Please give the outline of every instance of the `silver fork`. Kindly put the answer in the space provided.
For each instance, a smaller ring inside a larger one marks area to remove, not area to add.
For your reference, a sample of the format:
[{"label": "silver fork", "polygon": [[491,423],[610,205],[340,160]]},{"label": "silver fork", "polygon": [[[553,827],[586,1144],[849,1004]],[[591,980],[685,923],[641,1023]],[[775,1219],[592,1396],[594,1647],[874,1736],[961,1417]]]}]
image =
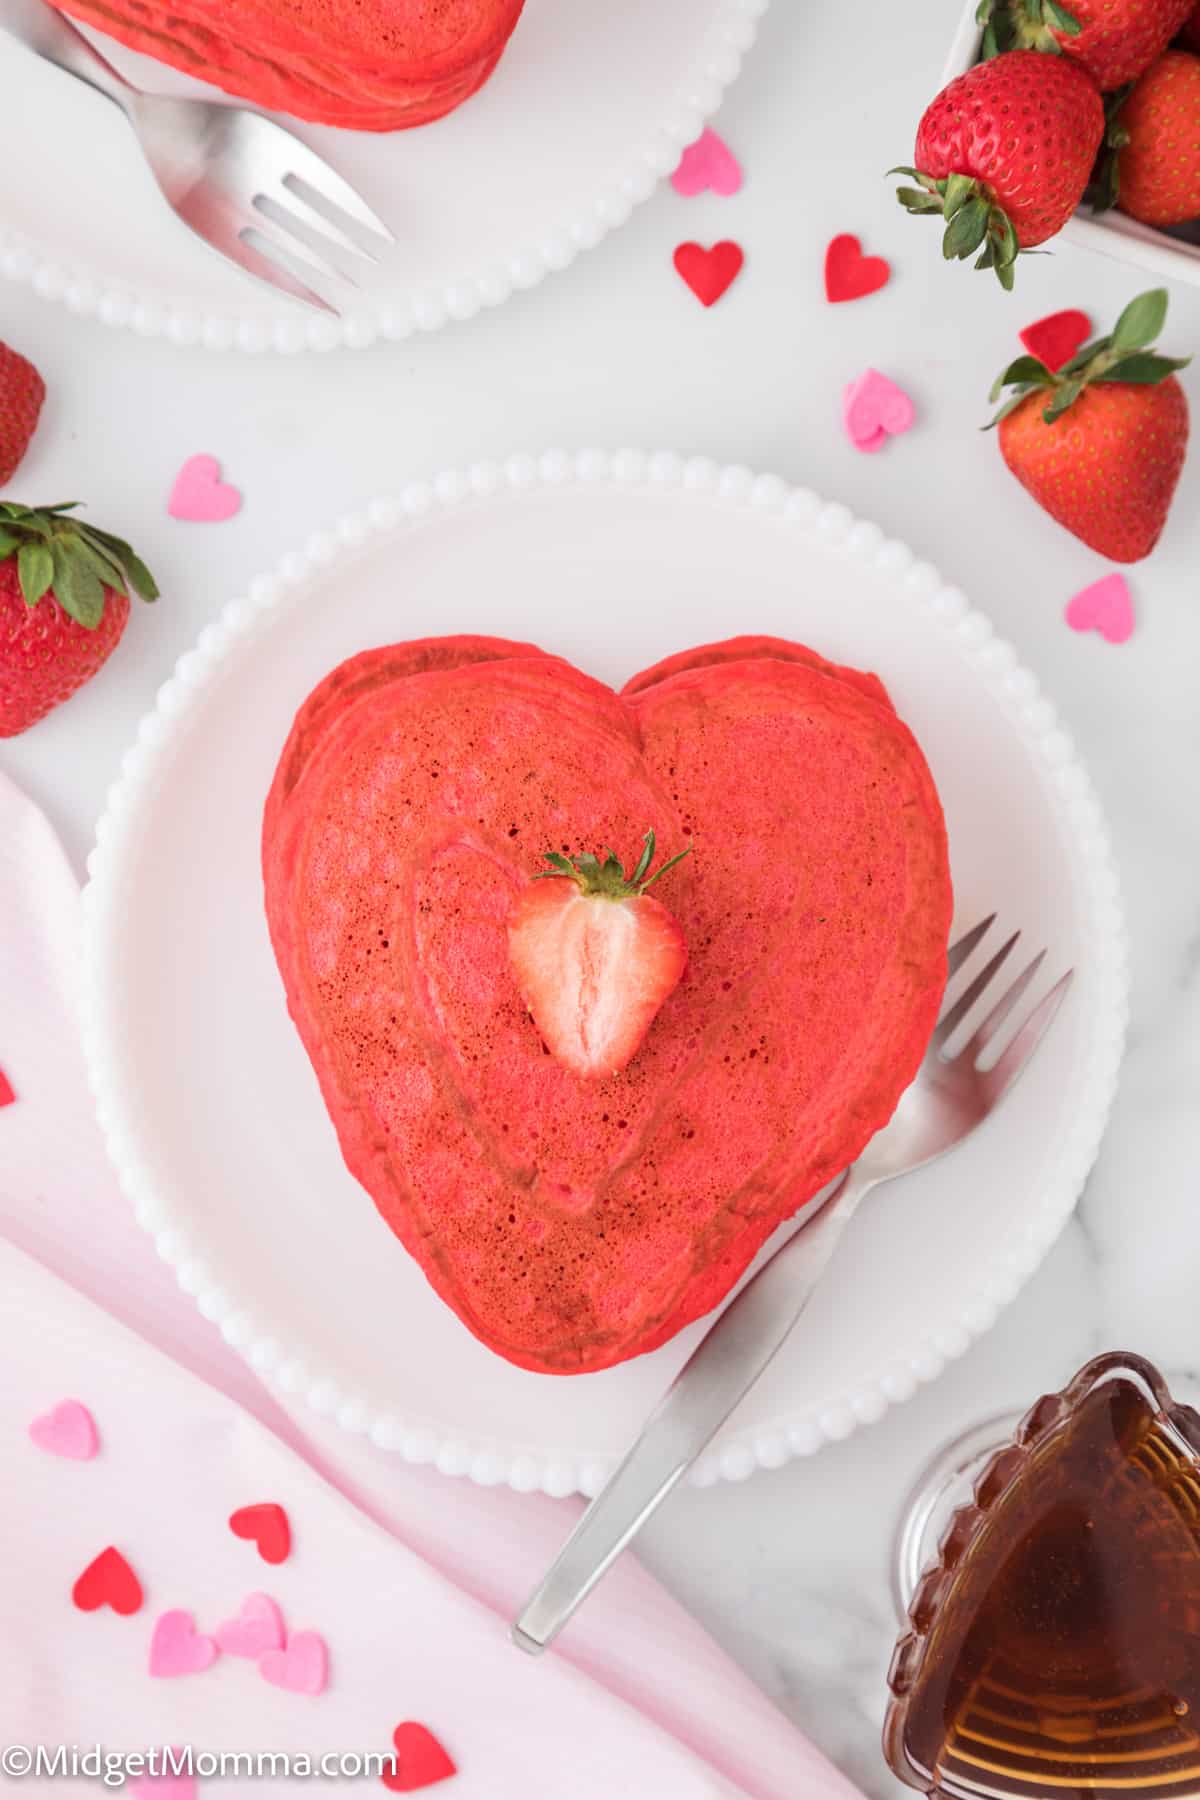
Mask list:
[{"label": "silver fork", "polygon": [[[514,1643],[535,1656],[549,1645],[617,1557],[661,1505],[782,1346],[812,1296],[849,1220],[872,1187],[925,1165],[962,1141],[1000,1102],[1030,1060],[1066,994],[1074,972],[1069,969],[1020,1024],[997,1058],[985,1055],[1039,971],[1047,952],[1041,950],[997,999],[964,1045],[954,1041],[1014,948],[1021,933],[1014,932],[955,1000],[945,1007],[918,1072],[887,1126],[877,1133],[820,1208],[773,1255],[719,1317],[665,1393],[631,1450],[579,1521],[554,1564],[513,1627]],[[956,942],[947,954],[951,979],[962,969],[995,923],[994,913]]]},{"label": "silver fork", "polygon": [[143,93],[125,80],[72,24],[43,0],[0,0],[0,27],[33,52],[101,92],[118,105],[131,123],[159,188],[179,219],[203,240],[247,272],[324,311],[338,314],[339,307],[310,285],[316,279],[333,292],[356,285],[345,268],[330,260],[331,254],[374,262],[394,236],[351,186],[295,136],[270,119],[244,108],[196,99],[176,99]]}]

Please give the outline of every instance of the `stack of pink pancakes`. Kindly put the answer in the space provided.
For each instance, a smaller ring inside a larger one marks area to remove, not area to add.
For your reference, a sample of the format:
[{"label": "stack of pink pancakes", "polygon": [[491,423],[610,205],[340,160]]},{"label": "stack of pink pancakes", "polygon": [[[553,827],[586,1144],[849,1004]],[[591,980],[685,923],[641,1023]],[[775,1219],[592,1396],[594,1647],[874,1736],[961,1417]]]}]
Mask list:
[{"label": "stack of pink pancakes", "polygon": [[63,0],[62,9],[132,48],[263,107],[328,125],[383,132],[423,124],[444,115],[474,93],[492,72],[519,17],[524,0],[236,0],[173,0],[168,8],[149,0]]},{"label": "stack of pink pancakes", "polygon": [[[771,1231],[852,1160],[889,1117],[924,1053],[944,987],[951,895],[942,809],[921,752],[875,677],[836,667],[794,643],[747,638],[688,652],[635,677],[620,694],[527,645],[453,637],[368,652],[339,667],[304,704],[286,744],[265,810],[263,849],[268,922],[290,1004],[349,1166],[439,1293],[483,1342],[522,1367],[561,1374],[600,1369],[655,1347],[722,1299]],[[663,856],[693,848],[655,891],[686,933],[689,967],[628,1066],[612,1077],[582,1081],[548,1055],[509,969],[505,920],[512,902],[552,849],[571,856],[608,845],[631,864],[652,825]]]}]

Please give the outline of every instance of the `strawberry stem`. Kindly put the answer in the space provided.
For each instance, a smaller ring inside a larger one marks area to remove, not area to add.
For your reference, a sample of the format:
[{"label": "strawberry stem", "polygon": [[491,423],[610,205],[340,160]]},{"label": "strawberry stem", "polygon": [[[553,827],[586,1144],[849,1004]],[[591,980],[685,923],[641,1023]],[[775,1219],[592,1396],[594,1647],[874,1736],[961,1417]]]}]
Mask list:
[{"label": "strawberry stem", "polygon": [[648,874],[655,855],[656,839],[654,829],[648,829],[645,835],[642,852],[631,874],[627,876],[622,863],[613,850],[605,846],[603,863],[589,851],[570,859],[558,852],[544,852],[544,860],[553,866],[534,875],[533,880],[571,878],[585,895],[620,900],[638,897],[691,852],[691,845],[673,856],[652,875]]}]

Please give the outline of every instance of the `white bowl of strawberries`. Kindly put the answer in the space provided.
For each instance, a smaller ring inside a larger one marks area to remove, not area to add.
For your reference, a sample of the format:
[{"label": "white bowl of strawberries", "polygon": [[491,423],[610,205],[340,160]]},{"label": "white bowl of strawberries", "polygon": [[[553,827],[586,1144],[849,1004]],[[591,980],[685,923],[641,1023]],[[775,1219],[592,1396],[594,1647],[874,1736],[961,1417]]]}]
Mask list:
[{"label": "white bowl of strawberries", "polygon": [[[900,191],[910,211],[942,215],[946,221],[945,254],[952,259],[971,256],[1011,287],[1016,255],[1055,236],[1130,263],[1159,278],[1200,284],[1200,7],[1193,0],[968,0],[947,61],[943,89],[921,122],[912,176],[918,185]],[[1039,129],[1008,134],[1011,121],[1029,125],[1036,118]],[[1043,202],[1028,216],[1031,187]],[[1041,52],[1046,66],[1033,67],[1030,54]],[[960,173],[976,185],[951,180]]]}]

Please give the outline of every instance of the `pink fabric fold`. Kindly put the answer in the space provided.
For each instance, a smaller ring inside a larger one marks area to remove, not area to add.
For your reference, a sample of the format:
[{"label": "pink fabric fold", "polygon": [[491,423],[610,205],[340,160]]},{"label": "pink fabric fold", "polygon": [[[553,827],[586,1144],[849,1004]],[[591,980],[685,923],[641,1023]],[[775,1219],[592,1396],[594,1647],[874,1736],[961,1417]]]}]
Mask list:
[{"label": "pink fabric fold", "polygon": [[[533,1664],[508,1645],[507,1623],[569,1529],[575,1504],[487,1489],[404,1465],[306,1412],[288,1412],[178,1290],[114,1184],[89,1102],[75,1021],[81,908],[76,881],[44,816],[0,775],[0,1071],[16,1097],[0,1109],[0,1436],[4,1449],[5,1530],[0,1535],[0,1690],[10,1739],[138,1751],[156,1744],[189,1744],[206,1751],[386,1751],[401,1720],[420,1720],[444,1743],[460,1772],[436,1790],[458,1800],[610,1800],[614,1793],[678,1800],[852,1800],[857,1791],[804,1740],[698,1626],[629,1556],[616,1568],[562,1639],[562,1651]],[[249,1660],[225,1655],[204,1672],[158,1680],[147,1673],[151,1627],[164,1610],[185,1608],[209,1634],[255,1590],[276,1599],[291,1630],[316,1631],[329,1647],[330,1684],[317,1696],[272,1686]],[[123,1550],[145,1587],[145,1606],[132,1618],[75,1608],[70,1587],[89,1561],[110,1542]],[[52,1455],[27,1436],[31,1420],[70,1395],[95,1415],[102,1449],[87,1463]],[[296,1539],[287,1563],[272,1569],[227,1528],[232,1509],[267,1498],[286,1506]],[[247,1791],[233,1775],[201,1782],[201,1796]]]}]

